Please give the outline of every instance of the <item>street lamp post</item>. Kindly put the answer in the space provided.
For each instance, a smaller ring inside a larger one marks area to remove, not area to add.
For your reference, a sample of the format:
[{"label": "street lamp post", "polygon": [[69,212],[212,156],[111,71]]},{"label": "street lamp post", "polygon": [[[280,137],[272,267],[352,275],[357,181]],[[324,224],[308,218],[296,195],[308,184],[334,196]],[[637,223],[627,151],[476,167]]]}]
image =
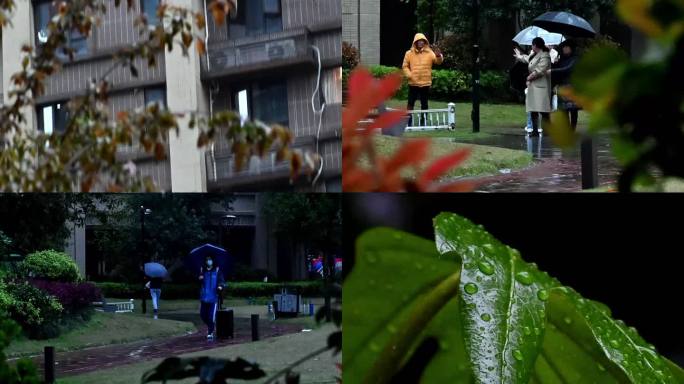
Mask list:
[{"label": "street lamp post", "polygon": [[[224,232],[229,231],[230,229],[235,223],[237,219],[237,216],[230,214],[224,214],[220,219],[220,246],[228,251],[224,245]],[[219,309],[221,309],[223,304],[223,297],[222,293],[219,297]]]},{"label": "street lamp post", "polygon": [[480,129],[480,81],[479,54],[480,50],[479,43],[479,0],[472,0],[473,16],[473,66],[472,79],[473,77],[472,100],[473,105],[471,117],[473,125],[473,133],[478,133]]},{"label": "street lamp post", "polygon": [[[145,216],[152,214],[152,210],[141,205],[139,209],[141,228],[141,243],[140,247],[141,253],[141,258],[143,262],[143,276],[144,274],[144,264],[149,262],[149,254],[145,251],[146,246],[145,241]],[[142,307],[142,313],[146,315],[146,290],[143,284]]]}]

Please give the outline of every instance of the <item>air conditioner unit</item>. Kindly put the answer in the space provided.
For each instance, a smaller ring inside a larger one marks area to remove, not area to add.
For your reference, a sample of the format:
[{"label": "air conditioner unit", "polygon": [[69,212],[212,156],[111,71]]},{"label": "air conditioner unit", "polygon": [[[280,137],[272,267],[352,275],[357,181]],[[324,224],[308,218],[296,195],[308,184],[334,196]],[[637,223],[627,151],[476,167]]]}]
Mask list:
[{"label": "air conditioner unit", "polygon": [[267,56],[269,60],[285,59],[288,58],[296,57],[296,47],[295,42],[292,38],[287,40],[283,40],[267,43],[265,46]]}]

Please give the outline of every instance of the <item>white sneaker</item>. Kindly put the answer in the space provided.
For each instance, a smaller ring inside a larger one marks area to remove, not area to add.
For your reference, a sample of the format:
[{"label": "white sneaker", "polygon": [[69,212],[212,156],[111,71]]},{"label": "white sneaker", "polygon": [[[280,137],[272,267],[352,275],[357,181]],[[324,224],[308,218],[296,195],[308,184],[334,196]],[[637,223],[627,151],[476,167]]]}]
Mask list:
[{"label": "white sneaker", "polygon": [[158,315],[155,314],[154,317],[155,320],[158,319]]},{"label": "white sneaker", "polygon": [[529,133],[533,132],[533,128],[525,126],[524,129],[527,133]]},{"label": "white sneaker", "polygon": [[208,334],[207,336],[207,340],[213,340],[214,338],[213,334]]}]

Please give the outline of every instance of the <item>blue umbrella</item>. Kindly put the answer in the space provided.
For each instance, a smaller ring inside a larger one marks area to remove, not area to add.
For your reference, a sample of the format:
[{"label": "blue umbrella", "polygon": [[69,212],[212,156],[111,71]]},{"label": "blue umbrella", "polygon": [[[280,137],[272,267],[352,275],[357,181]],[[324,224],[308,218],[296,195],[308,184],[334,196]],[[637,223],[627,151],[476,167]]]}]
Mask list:
[{"label": "blue umbrella", "polygon": [[184,265],[194,273],[199,274],[201,270],[205,267],[205,259],[207,256],[211,256],[214,262],[214,266],[218,267],[220,271],[222,271],[224,276],[226,277],[232,266],[232,259],[225,249],[216,246],[211,244],[206,244],[192,250],[184,260]]},{"label": "blue umbrella", "polygon": [[534,38],[540,37],[545,40],[546,45],[557,45],[565,40],[562,34],[548,32],[542,28],[534,26],[532,26],[523,30],[514,37],[513,40],[514,41],[521,45],[531,45]]},{"label": "blue umbrella", "polygon": [[532,24],[551,32],[563,34],[567,37],[590,38],[595,37],[596,33],[592,26],[583,18],[567,12],[547,12],[536,18]]},{"label": "blue umbrella", "polygon": [[151,262],[149,263],[145,263],[144,268],[145,275],[152,278],[164,278],[167,274],[167,269],[162,265],[158,263],[155,263]]}]

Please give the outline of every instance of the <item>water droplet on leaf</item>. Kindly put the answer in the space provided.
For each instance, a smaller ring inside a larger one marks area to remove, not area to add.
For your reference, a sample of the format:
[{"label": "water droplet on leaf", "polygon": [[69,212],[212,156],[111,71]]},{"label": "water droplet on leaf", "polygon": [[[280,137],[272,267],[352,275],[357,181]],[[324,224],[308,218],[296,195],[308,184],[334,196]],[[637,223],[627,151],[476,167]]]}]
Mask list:
[{"label": "water droplet on leaf", "polygon": [[483,321],[488,322],[491,320],[491,315],[490,315],[486,313],[485,313],[480,316]]},{"label": "water droplet on leaf", "polygon": [[495,270],[494,266],[490,263],[485,261],[483,261],[477,264],[480,271],[484,274],[489,276],[490,275],[494,274]]},{"label": "water droplet on leaf", "polygon": [[469,294],[473,294],[477,293],[479,289],[478,288],[476,284],[472,283],[467,283],[464,287],[465,292]]},{"label": "water droplet on leaf", "polygon": [[521,361],[523,360],[523,355],[521,351],[517,349],[512,352],[513,356],[516,360]]},{"label": "water droplet on leaf", "polygon": [[549,296],[548,291],[544,289],[542,289],[538,291],[537,294],[538,299],[544,301],[548,300]]},{"label": "water droplet on leaf", "polygon": [[524,285],[528,285],[532,284],[533,280],[533,279],[532,275],[528,272],[526,271],[522,271],[516,274],[516,280],[520,283]]}]

